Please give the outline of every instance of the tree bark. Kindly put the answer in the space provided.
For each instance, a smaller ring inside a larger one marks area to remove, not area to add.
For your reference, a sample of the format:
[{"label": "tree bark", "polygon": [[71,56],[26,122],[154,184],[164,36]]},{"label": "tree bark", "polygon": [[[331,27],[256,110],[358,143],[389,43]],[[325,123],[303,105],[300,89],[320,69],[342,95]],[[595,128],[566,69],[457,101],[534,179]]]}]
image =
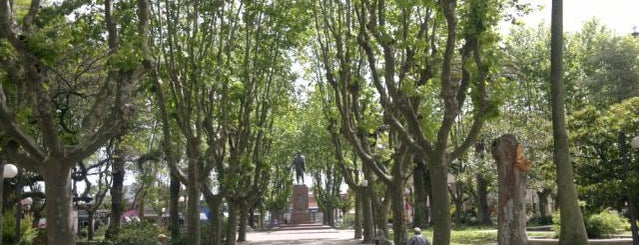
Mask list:
[{"label": "tree bark", "polygon": [[574,181],[574,176],[569,153],[568,135],[565,123],[565,111],[564,107],[565,87],[563,79],[563,0],[552,0],[552,7],[551,30],[551,93],[552,113],[554,161],[557,169],[558,202],[560,207],[561,223],[561,228],[559,242],[561,244],[587,244],[588,242],[583,217],[578,202],[578,198]]},{"label": "tree bark", "polygon": [[359,188],[354,190],[356,196],[355,197],[355,201],[354,205],[355,209],[354,220],[354,239],[362,239],[363,236],[362,231],[363,226],[362,225],[362,215],[363,211],[362,207],[362,192]]},{"label": "tree bark", "polygon": [[214,198],[207,198],[207,202],[209,209],[211,213],[210,228],[209,241],[209,245],[217,245],[222,244],[222,223],[223,225],[222,218],[223,216],[221,208],[222,206],[222,198],[218,196]]},{"label": "tree bark", "polygon": [[502,245],[514,244],[523,245],[527,244],[526,229],[525,197],[527,172],[520,169],[515,165],[517,152],[518,142],[514,135],[504,135],[493,142],[492,153],[497,165],[499,194],[498,195],[498,243]]},{"label": "tree bark", "polygon": [[369,195],[367,193],[368,191],[368,187],[358,187],[360,188],[358,192],[361,197],[361,205],[362,213],[363,221],[362,219],[363,229],[363,243],[370,243],[373,239],[373,233],[374,227],[372,202]]},{"label": "tree bark", "polygon": [[415,193],[415,199],[413,207],[414,209],[413,226],[415,227],[426,228],[428,223],[427,197],[426,186],[426,182],[425,181],[426,177],[425,164],[421,161],[416,161],[416,166],[413,172],[413,181]]},{"label": "tree bark", "polygon": [[240,202],[239,225],[238,236],[237,240],[238,242],[242,242],[246,241],[246,228],[248,225],[248,206],[245,201]]},{"label": "tree bark", "polygon": [[179,204],[180,186],[180,182],[173,172],[171,169],[170,184],[170,189],[169,212],[169,227],[171,234],[171,236],[174,240],[180,236],[179,217]]},{"label": "tree bark", "polygon": [[53,162],[55,161],[45,162],[47,167],[43,173],[45,183],[46,203],[47,207],[46,212],[48,224],[46,228],[47,236],[47,241],[49,245],[65,245],[76,244],[76,236],[73,227],[73,222],[71,213],[72,207],[72,197],[69,188],[71,185],[70,178],[71,168],[66,165],[63,161]]},{"label": "tree bark", "polygon": [[491,224],[488,202],[488,184],[485,178],[480,174],[476,174],[477,187],[478,209],[478,215],[479,223],[483,225],[487,225]]},{"label": "tree bark", "polygon": [[188,170],[189,180],[187,191],[188,200],[187,201],[186,219],[187,231],[187,244],[192,245],[201,245],[200,228],[200,212],[199,208],[200,188],[201,183],[199,179],[199,171],[197,171],[198,167],[197,163],[190,163],[194,161],[193,159],[189,159],[189,165],[190,165]]},{"label": "tree bark", "polygon": [[89,209],[88,212],[88,216],[89,224],[87,230],[87,234],[88,238],[87,239],[88,241],[92,241],[94,238],[94,232],[95,234],[94,225],[94,217],[95,211]]},{"label": "tree bark", "polygon": [[431,166],[430,173],[432,193],[433,199],[431,199],[432,207],[431,211],[434,231],[433,240],[433,244],[449,244],[450,240],[451,218],[449,212],[449,199],[447,183],[448,166],[447,162],[447,158],[443,152],[440,154],[435,154],[440,157],[433,159]]},{"label": "tree bark", "polygon": [[544,189],[540,192],[537,192],[538,197],[539,201],[539,212],[541,217],[547,217],[548,215],[548,197],[551,193],[551,190],[548,188],[542,188]]},{"label": "tree bark", "polygon": [[226,240],[225,244],[228,245],[235,245],[236,243],[237,228],[238,222],[238,212],[236,202],[229,202],[228,213],[226,236]]},{"label": "tree bark", "polygon": [[[392,223],[394,233],[393,238],[395,244],[406,244],[407,239],[408,235],[407,231],[407,227],[404,217],[405,219],[406,214],[404,204],[404,192],[405,182],[403,178],[396,178],[394,181],[394,185],[391,186],[390,191],[391,202],[391,206],[393,217],[393,225]],[[393,168],[401,168],[401,164],[397,163],[395,164],[400,166],[396,166]]]}]

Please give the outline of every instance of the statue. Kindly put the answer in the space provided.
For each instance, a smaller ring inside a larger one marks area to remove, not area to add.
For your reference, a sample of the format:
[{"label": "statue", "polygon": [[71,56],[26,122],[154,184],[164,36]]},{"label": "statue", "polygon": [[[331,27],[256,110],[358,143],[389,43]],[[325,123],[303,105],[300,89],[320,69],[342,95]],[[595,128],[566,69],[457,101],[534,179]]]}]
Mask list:
[{"label": "statue", "polygon": [[300,184],[300,180],[301,178],[301,183],[304,184],[304,180],[305,162],[305,157],[299,152],[298,152],[294,160],[295,169],[296,175],[296,180],[298,184]]}]

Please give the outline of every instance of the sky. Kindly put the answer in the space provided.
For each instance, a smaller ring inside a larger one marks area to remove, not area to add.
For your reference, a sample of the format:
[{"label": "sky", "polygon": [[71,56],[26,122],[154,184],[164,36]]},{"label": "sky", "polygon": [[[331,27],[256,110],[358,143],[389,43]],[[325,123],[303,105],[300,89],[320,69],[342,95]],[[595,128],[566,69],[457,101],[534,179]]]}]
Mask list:
[{"label": "sky", "polygon": [[[628,34],[633,32],[633,27],[637,26],[637,31],[639,31],[639,0],[609,0],[605,1],[597,0],[563,0],[564,7],[564,31],[569,32],[574,32],[580,30],[584,22],[590,18],[595,17],[612,30],[618,34]],[[524,0],[534,5],[543,6],[543,9],[524,18],[524,21],[529,25],[535,26],[542,21],[549,25],[551,14],[551,0]]]}]

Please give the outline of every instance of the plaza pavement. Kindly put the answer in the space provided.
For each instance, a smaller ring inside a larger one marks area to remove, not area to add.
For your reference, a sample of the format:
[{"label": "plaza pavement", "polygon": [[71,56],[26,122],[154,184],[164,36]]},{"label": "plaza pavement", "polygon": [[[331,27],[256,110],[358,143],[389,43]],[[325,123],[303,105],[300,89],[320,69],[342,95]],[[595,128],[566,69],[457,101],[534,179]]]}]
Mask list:
[{"label": "plaza pavement", "polygon": [[257,245],[290,245],[295,244],[318,245],[347,245],[362,244],[361,239],[353,239],[354,235],[354,230],[321,229],[315,230],[283,230],[264,232],[249,232],[247,235],[247,242],[242,243],[240,244]]}]

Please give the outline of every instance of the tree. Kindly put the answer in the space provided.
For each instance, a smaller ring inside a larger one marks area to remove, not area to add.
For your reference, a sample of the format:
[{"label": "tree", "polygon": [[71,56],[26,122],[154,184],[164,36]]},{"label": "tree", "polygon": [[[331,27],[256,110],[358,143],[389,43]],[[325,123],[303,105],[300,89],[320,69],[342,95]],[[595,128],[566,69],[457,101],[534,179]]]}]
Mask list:
[{"label": "tree", "polygon": [[[85,5],[66,2],[44,6],[40,1],[31,1],[26,13],[18,15],[9,7],[17,7],[6,0],[0,2],[0,40],[3,44],[3,52],[10,54],[10,59],[3,58],[3,72],[9,75],[0,83],[0,129],[9,139],[6,148],[10,157],[22,167],[37,172],[45,178],[47,201],[47,217],[51,225],[47,226],[48,244],[75,244],[75,235],[72,228],[71,209],[70,172],[75,163],[89,156],[110,139],[121,134],[133,112],[131,101],[134,96],[133,91],[146,68],[142,63],[147,60],[148,2],[144,0],[137,1],[137,8],[131,8],[135,3],[123,3],[114,7],[113,2],[109,0],[105,1],[103,15],[99,13],[95,5],[89,6],[87,11],[81,11],[76,19],[66,19],[66,15]],[[136,21],[123,22],[125,18],[134,16]],[[99,56],[100,52],[108,54]]]},{"label": "tree", "polygon": [[[492,55],[488,50],[495,40],[489,30],[496,22],[500,9],[492,8],[499,5],[476,1],[464,2],[463,8],[457,8],[457,1],[441,1],[437,3],[405,1],[399,2],[373,1],[351,2],[325,3],[317,5],[318,55],[323,62],[326,82],[334,89],[334,99],[339,112],[340,131],[353,147],[363,162],[389,189],[393,206],[393,217],[403,217],[403,189],[412,157],[404,154],[409,151],[420,153],[420,158],[427,162],[433,194],[433,217],[435,231],[434,242],[446,244],[450,242],[450,229],[449,202],[446,179],[449,164],[473,144],[483,124],[484,119],[494,107],[488,96],[486,83],[489,73],[488,57]],[[369,146],[369,135],[374,134],[381,124],[365,117],[371,115],[368,106],[383,112],[383,121],[390,129],[391,146],[395,153],[391,161],[386,161]],[[449,142],[450,130],[462,109],[468,95],[472,100],[472,126],[457,148],[451,150]],[[401,219],[394,219],[395,243],[404,243],[407,235],[405,224]],[[461,44],[463,50],[459,56],[454,53]],[[373,88],[376,96],[367,97]],[[458,67],[453,61],[460,58]],[[369,97],[379,100],[366,101]],[[443,53],[438,47],[444,47]]]},{"label": "tree", "polygon": [[584,222],[578,202],[578,198],[574,182],[574,177],[569,152],[568,137],[565,122],[564,98],[565,94],[565,87],[563,81],[563,0],[552,0],[551,39],[551,96],[554,149],[554,160],[557,171],[558,200],[561,211],[561,219],[560,244],[587,244],[588,242]]}]

